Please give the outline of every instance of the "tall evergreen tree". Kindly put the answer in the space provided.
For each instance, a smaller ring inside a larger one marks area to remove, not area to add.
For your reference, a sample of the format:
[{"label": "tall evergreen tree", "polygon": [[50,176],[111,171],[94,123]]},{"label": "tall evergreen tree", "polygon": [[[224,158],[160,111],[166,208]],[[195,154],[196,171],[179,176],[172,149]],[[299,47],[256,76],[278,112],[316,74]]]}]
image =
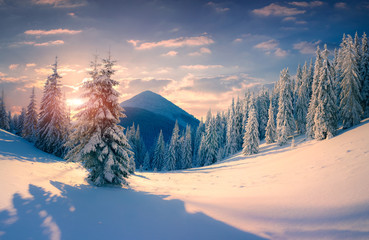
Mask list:
[{"label": "tall evergreen tree", "polygon": [[362,37],[362,42],[361,47],[362,45],[361,52],[361,66],[360,71],[361,69],[360,76],[362,81],[362,85],[361,92],[363,104],[364,111],[364,115],[365,117],[369,117],[369,47],[367,37],[365,33],[364,33]]},{"label": "tall evergreen tree", "polygon": [[302,134],[306,132],[306,118],[308,110],[309,102],[310,98],[308,94],[309,94],[309,80],[307,64],[305,61],[302,72],[301,84],[299,84],[299,88],[297,90],[297,96],[295,108],[296,108],[295,112],[296,124],[296,129],[299,134]]},{"label": "tall evergreen tree", "polygon": [[332,64],[334,69],[334,73],[333,84],[335,89],[335,93],[337,101],[337,105],[339,105],[341,88],[340,89],[341,75],[340,57],[341,53],[340,55],[341,50],[339,50],[335,49],[334,53],[334,57],[333,62]]},{"label": "tall evergreen tree", "polygon": [[314,139],[315,127],[314,121],[316,108],[318,104],[317,101],[317,87],[319,83],[320,76],[320,72],[322,65],[322,61],[321,52],[319,46],[317,46],[315,63],[313,80],[312,87],[312,93],[309,105],[306,122],[307,122],[306,127],[306,131],[308,136]]},{"label": "tall evergreen tree", "polygon": [[321,140],[326,138],[330,138],[334,136],[337,128],[337,115],[338,109],[336,103],[337,102],[333,85],[333,81],[334,69],[331,65],[328,59],[328,52],[326,44],[325,49],[322,54],[323,56],[323,64],[321,68],[319,83],[317,87],[317,104],[314,121],[315,123],[315,131],[314,135],[316,139]]},{"label": "tall evergreen tree", "polygon": [[256,115],[256,111],[254,107],[252,107],[249,113],[249,117],[247,122],[246,129],[244,137],[243,149],[242,151],[244,155],[250,155],[255,154],[259,152],[259,140],[258,123]]},{"label": "tall evergreen tree", "polygon": [[37,124],[38,120],[37,116],[36,99],[35,94],[35,90],[33,87],[32,92],[30,99],[30,102],[27,108],[25,119],[25,123],[24,128],[22,134],[24,138],[31,142],[35,142],[37,137]]},{"label": "tall evergreen tree", "polygon": [[18,116],[17,117],[16,121],[14,123],[14,133],[20,136],[21,136],[22,132],[24,128],[26,112],[25,108],[22,108],[21,114]]},{"label": "tall evergreen tree", "polygon": [[191,167],[192,165],[192,137],[190,124],[186,126],[186,131],[184,136],[184,140],[182,146],[181,156],[181,160],[182,164],[181,165],[183,170]]},{"label": "tall evergreen tree", "polygon": [[10,130],[9,118],[8,117],[5,104],[4,94],[4,90],[2,90],[2,95],[0,99],[0,128],[6,130]]},{"label": "tall evergreen tree", "polygon": [[216,130],[215,122],[213,118],[211,118],[207,126],[206,125],[205,142],[205,150],[206,154],[205,155],[205,165],[210,165],[216,162],[217,158],[217,152],[219,148],[218,138]]},{"label": "tall evergreen tree", "polygon": [[65,149],[64,145],[66,141],[66,130],[67,126],[66,113],[64,107],[63,98],[61,90],[60,80],[61,78],[57,71],[57,59],[52,69],[54,73],[49,76],[46,82],[44,87],[44,91],[42,99],[40,108],[39,119],[37,129],[37,138],[35,144],[35,146],[44,151],[55,155],[61,157],[65,155]]},{"label": "tall evergreen tree", "polygon": [[9,124],[9,132],[16,134],[18,124],[18,120],[19,116],[18,114],[13,114],[15,115],[11,116],[11,112],[9,110],[9,113],[8,118],[10,119]]},{"label": "tall evergreen tree", "polygon": [[169,144],[168,149],[166,156],[166,163],[164,169],[168,171],[171,171],[176,169],[178,159],[179,147],[179,137],[180,139],[179,132],[178,121],[176,121],[172,134],[172,136]]},{"label": "tall evergreen tree", "polygon": [[247,91],[246,90],[245,95],[243,103],[243,124],[242,128],[243,130],[243,135],[244,135],[247,123],[248,116],[250,103],[251,94],[248,88]]},{"label": "tall evergreen tree", "polygon": [[226,142],[226,156],[232,155],[238,151],[237,147],[237,143],[235,129],[235,110],[234,99],[232,99],[232,103],[229,109],[229,112],[227,122]]},{"label": "tall evergreen tree", "polygon": [[[301,68],[300,64],[298,64],[295,83],[293,90],[293,105],[296,106],[297,104],[298,96],[298,92],[300,87],[302,83],[303,71]],[[295,119],[297,114],[296,110],[298,109],[294,108],[295,112],[294,113]]]},{"label": "tall evergreen tree", "polygon": [[360,91],[361,85],[360,77],[355,49],[351,36],[347,35],[345,42],[341,45],[343,45],[342,54],[342,61],[341,65],[342,69],[341,93],[340,98],[341,99],[340,106],[342,120],[343,124],[343,128],[348,128],[359,123],[361,119],[362,111],[361,99],[361,95]]},{"label": "tall evergreen tree", "polygon": [[269,93],[263,88],[259,93],[257,97],[256,104],[256,111],[259,129],[258,128],[259,133],[259,137],[260,139],[264,139],[265,138],[266,128],[268,120],[268,116],[269,98]]},{"label": "tall evergreen tree", "polygon": [[89,178],[93,184],[100,186],[106,184],[128,185],[126,179],[129,174],[130,157],[129,156],[130,148],[122,127],[118,125],[120,118],[125,117],[118,102],[119,93],[113,88],[120,83],[110,78],[114,73],[113,66],[115,62],[111,60],[110,53],[108,58],[103,60],[103,67],[99,72],[96,58],[92,65],[93,69],[90,73],[92,80],[84,82],[83,87],[84,92],[83,97],[88,98],[87,102],[81,106],[80,110],[76,116],[78,120],[75,131],[71,135],[68,145],[72,148],[66,157],[70,161],[81,161],[90,172]]},{"label": "tall evergreen tree", "polygon": [[198,166],[198,163],[199,149],[202,137],[204,135],[205,127],[205,126],[202,120],[201,120],[196,130],[194,141],[193,156],[192,165],[194,166]]},{"label": "tall evergreen tree", "polygon": [[242,105],[239,98],[237,98],[237,100],[234,113],[234,134],[236,147],[236,151],[240,151],[242,149],[243,139],[243,128],[242,130],[243,122],[243,116]]},{"label": "tall evergreen tree", "polygon": [[287,69],[282,69],[280,77],[280,86],[278,110],[277,119],[277,141],[279,145],[284,145],[287,141],[288,137],[292,135],[295,129],[295,123],[293,115],[292,93],[290,76]]},{"label": "tall evergreen tree", "polygon": [[276,140],[276,129],[274,116],[273,103],[272,98],[270,101],[268,113],[268,120],[266,128],[266,133],[265,137],[266,143],[271,144],[269,143],[274,143]]},{"label": "tall evergreen tree", "polygon": [[161,129],[160,131],[156,145],[155,145],[153,157],[152,168],[158,170],[156,171],[161,171],[163,167],[165,158],[165,144],[162,131]]},{"label": "tall evergreen tree", "polygon": [[146,170],[146,171],[151,169],[151,165],[149,152],[146,152],[143,162],[143,169]]},{"label": "tall evergreen tree", "polygon": [[310,61],[310,62],[307,73],[307,79],[306,77],[308,84],[308,89],[309,95],[308,93],[309,99],[311,99],[313,90],[312,89],[313,82],[314,76],[314,68],[313,63],[311,58]]},{"label": "tall evergreen tree", "polygon": [[204,166],[205,164],[206,155],[205,138],[205,134],[203,134],[201,138],[201,139],[198,151],[198,157],[197,166]]}]

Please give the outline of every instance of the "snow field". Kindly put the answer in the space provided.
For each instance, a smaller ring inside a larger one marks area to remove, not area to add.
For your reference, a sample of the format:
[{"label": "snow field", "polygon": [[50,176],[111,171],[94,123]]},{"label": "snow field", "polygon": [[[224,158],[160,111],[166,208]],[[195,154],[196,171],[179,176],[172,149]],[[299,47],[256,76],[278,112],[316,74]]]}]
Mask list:
[{"label": "snow field", "polygon": [[362,124],[331,139],[322,141],[307,141],[301,136],[294,139],[296,147],[261,144],[259,153],[251,156],[237,154],[217,164],[200,168],[169,172],[138,172],[129,178],[131,190],[112,187],[99,188],[89,185],[85,180],[87,173],[79,164],[63,162],[58,158],[40,151],[21,138],[0,130],[0,239],[77,239],[86,238],[93,239],[106,238],[119,239],[123,236],[127,239],[272,239],[369,239],[369,147],[369,121],[365,120]]}]

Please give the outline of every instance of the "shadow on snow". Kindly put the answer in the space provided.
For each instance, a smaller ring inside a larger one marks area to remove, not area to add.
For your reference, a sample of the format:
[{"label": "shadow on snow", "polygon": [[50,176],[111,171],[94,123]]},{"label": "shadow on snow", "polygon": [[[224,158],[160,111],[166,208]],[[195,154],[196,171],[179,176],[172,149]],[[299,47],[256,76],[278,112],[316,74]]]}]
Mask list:
[{"label": "shadow on snow", "polygon": [[193,239],[247,239],[258,240],[263,238],[237,229],[209,217],[201,213],[191,214],[186,212],[183,201],[176,200],[163,200],[164,196],[157,196],[126,189],[111,187],[105,187],[99,188],[88,185],[74,187],[56,182],[51,183],[62,191],[62,196],[52,196],[41,188],[33,185],[29,185],[29,191],[33,199],[23,199],[19,194],[14,194],[13,203],[16,213],[12,213],[7,210],[0,212],[0,238],[9,239],[50,239],[54,240],[63,239]]},{"label": "shadow on snow", "polygon": [[52,162],[61,161],[62,159],[50,154],[44,152],[40,150],[35,155],[35,147],[24,139],[19,136],[13,134],[0,129],[0,142],[1,140],[0,149],[0,155],[6,156],[8,160],[9,159],[22,161],[45,162]]}]

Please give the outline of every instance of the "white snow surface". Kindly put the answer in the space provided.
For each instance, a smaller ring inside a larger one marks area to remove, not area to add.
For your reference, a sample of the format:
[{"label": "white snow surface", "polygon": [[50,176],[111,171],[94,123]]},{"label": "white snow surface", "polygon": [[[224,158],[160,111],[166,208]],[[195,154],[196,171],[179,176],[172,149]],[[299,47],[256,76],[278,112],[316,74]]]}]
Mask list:
[{"label": "white snow surface", "polygon": [[78,163],[66,163],[62,160],[40,151],[21,138],[4,131],[0,131],[0,239],[199,239],[369,239],[369,120],[365,120],[362,124],[347,131],[341,131],[339,136],[323,141],[307,140],[302,136],[295,138],[295,147],[260,144],[260,154],[248,156],[237,154],[217,164],[199,168],[165,173],[139,172],[129,178],[131,189],[112,187],[95,187],[88,184],[85,179],[87,173]]}]

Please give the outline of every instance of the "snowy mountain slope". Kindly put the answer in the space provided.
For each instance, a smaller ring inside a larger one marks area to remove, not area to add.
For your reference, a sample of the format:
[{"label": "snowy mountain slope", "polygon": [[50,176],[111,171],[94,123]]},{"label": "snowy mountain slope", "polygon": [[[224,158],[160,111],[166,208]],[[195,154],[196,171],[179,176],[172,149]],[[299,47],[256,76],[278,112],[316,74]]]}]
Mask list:
[{"label": "snowy mountain slope", "polygon": [[185,128],[187,124],[191,125],[193,133],[200,122],[196,118],[163,97],[162,96],[151,91],[145,91],[121,103],[121,105],[125,110],[126,118],[121,119],[121,125],[126,128],[131,126],[134,122],[136,126],[140,124],[140,132],[147,147],[150,148],[155,141],[156,141],[160,131],[162,129],[165,140],[168,141],[172,133],[176,119],[182,131]]},{"label": "snowy mountain slope", "polygon": [[177,120],[180,125],[185,126],[188,124],[193,125],[198,125],[199,121],[196,118],[177,106],[160,95],[155,93],[151,91],[145,91],[121,103],[121,107],[131,107],[144,109],[151,112],[164,116],[174,121]]},{"label": "snowy mountain slope", "polygon": [[65,163],[63,160],[42,152],[21,138],[0,129],[0,239],[49,239],[53,240],[66,239],[166,239],[243,239],[259,240],[263,238],[237,229],[200,213],[193,214],[186,211],[183,202],[179,200],[163,201],[164,196],[157,196],[122,188],[110,187],[99,188],[87,184],[85,180],[87,172],[76,163]]},{"label": "snowy mountain slope", "polygon": [[201,212],[242,230],[273,239],[369,239],[369,120],[361,125],[345,132],[334,138],[323,141],[305,141],[302,137],[295,139],[297,146],[293,148],[289,146],[281,147],[274,145],[261,145],[260,154],[246,157],[240,154],[234,156],[221,163],[211,166],[169,173],[142,173],[131,178],[131,184],[135,189],[155,194],[168,195],[168,199],[179,199],[185,202],[187,212]]}]

